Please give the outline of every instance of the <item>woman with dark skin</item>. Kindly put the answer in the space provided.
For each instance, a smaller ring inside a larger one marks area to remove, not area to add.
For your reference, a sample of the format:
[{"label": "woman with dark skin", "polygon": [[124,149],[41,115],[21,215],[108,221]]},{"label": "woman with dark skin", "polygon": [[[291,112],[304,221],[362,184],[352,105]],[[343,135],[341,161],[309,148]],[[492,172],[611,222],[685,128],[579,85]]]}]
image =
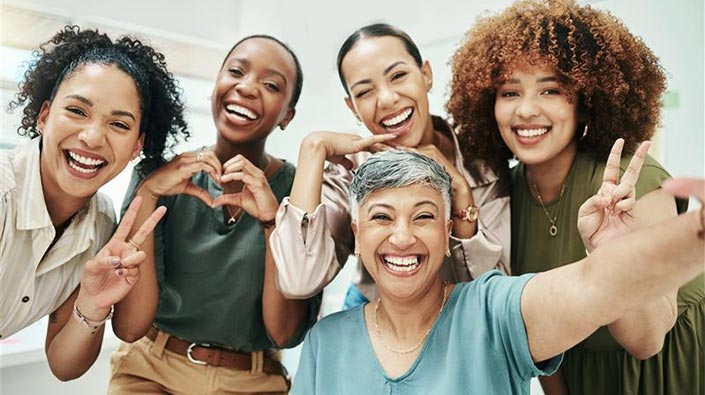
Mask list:
[{"label": "woman with dark skin", "polygon": [[[579,205],[591,195],[607,193],[600,176],[610,146],[617,137],[624,137],[624,152],[633,153],[638,143],[653,137],[660,114],[660,100],[665,88],[665,77],[657,58],[646,45],[609,13],[567,2],[536,1],[520,1],[497,15],[481,19],[469,32],[453,60],[453,79],[448,110],[459,125],[464,156],[488,160],[496,171],[510,178],[512,217],[512,273],[518,274],[548,270],[584,258],[594,247],[573,224],[589,212],[579,211]],[[705,323],[705,284],[701,275],[682,287],[631,310],[567,352],[559,374],[541,380],[546,394],[638,393],[643,394],[703,393],[705,386],[702,373],[705,366],[705,349],[702,334]],[[635,208],[622,226],[639,229],[674,216],[685,210],[686,201],[675,199],[659,187],[670,176],[653,158],[647,157],[635,190]],[[514,155],[520,164],[509,171],[508,159]],[[619,167],[625,171],[626,157]]]},{"label": "woman with dark skin", "polygon": [[33,139],[13,150],[1,152],[0,250],[1,334],[4,338],[51,312],[46,337],[46,353],[51,370],[61,381],[77,378],[93,364],[100,350],[105,322],[112,314],[113,306],[132,290],[139,279],[145,254],[134,249],[154,228],[165,209],[153,207],[138,223],[134,219],[141,202],[139,198],[133,201],[114,235],[115,219],[111,202],[97,190],[112,179],[142,152],[145,163],[161,164],[175,141],[189,136],[183,118],[183,105],[177,85],[168,71],[162,54],[130,37],[113,40],[97,31],[68,26],[39,48],[36,59],[29,67],[11,108],[24,106],[20,133]]},{"label": "woman with dark skin", "polygon": [[138,287],[116,309],[113,325],[118,336],[133,344],[125,344],[112,356],[111,394],[154,393],[285,393],[289,390],[286,372],[278,360],[276,349],[296,346],[316,319],[320,299],[286,300],[275,285],[276,271],[267,242],[274,225],[274,217],[281,199],[289,194],[294,175],[294,166],[265,152],[266,139],[275,128],[285,129],[294,116],[304,77],[296,57],[286,45],[273,37],[257,35],[238,41],[226,56],[217,77],[211,98],[211,108],[216,130],[215,145],[179,155],[168,164],[144,176],[136,174],[127,195],[143,197],[144,203],[137,218],[145,217],[156,204],[163,204],[170,210],[163,222],[141,247],[147,255],[143,278]]}]

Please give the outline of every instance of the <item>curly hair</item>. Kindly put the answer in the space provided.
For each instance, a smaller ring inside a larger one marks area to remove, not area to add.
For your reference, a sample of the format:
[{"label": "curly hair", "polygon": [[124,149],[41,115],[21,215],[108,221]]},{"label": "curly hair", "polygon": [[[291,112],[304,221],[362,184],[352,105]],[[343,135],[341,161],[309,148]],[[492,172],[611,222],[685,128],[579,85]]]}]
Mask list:
[{"label": "curly hair", "polygon": [[82,30],[77,26],[66,26],[33,52],[34,59],[25,72],[15,99],[9,105],[10,110],[24,105],[23,117],[17,131],[21,136],[38,137],[37,120],[42,104],[46,101],[52,101],[62,82],[71,76],[81,66],[88,64],[114,65],[127,74],[135,83],[141,102],[142,117],[140,127],[140,134],[145,134],[142,155],[143,159],[137,167],[137,171],[147,171],[166,162],[173,153],[173,149],[181,139],[187,140],[190,136],[184,116],[184,103],[181,97],[182,91],[172,75],[167,69],[164,55],[134,38],[125,36],[113,41],[107,35],[96,30]]},{"label": "curly hair", "polygon": [[554,68],[561,83],[576,91],[579,117],[578,131],[588,125],[590,133],[578,141],[578,149],[599,158],[606,157],[614,141],[620,137],[625,138],[625,152],[634,152],[639,142],[652,138],[660,118],[660,99],[666,87],[665,74],[656,57],[640,38],[631,34],[622,22],[607,12],[577,5],[574,1],[527,0],[518,2],[496,15],[482,18],[469,31],[451,60],[452,74],[449,100],[445,107],[459,128],[462,151],[467,159],[484,159],[498,174],[508,171],[508,161],[513,155],[501,138],[494,115],[496,87],[510,75],[514,68],[526,65],[547,65]]}]

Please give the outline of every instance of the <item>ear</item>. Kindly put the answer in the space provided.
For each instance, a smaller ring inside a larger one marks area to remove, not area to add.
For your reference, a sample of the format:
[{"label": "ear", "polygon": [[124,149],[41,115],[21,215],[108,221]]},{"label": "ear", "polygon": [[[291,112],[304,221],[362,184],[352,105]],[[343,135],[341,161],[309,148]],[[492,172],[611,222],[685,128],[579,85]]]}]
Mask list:
[{"label": "ear", "polygon": [[296,109],[292,107],[288,107],[287,112],[285,115],[283,120],[278,125],[282,131],[284,130],[294,117],[296,113]]},{"label": "ear", "polygon": [[351,226],[354,236],[355,245],[358,251],[359,251],[359,248],[357,248],[360,244],[358,238],[358,229],[357,224],[353,221],[352,223],[351,221]]},{"label": "ear", "polygon": [[432,71],[431,66],[428,60],[427,60],[423,62],[421,69],[422,74],[424,79],[424,84],[425,82],[427,92],[431,90],[433,86],[433,75]]},{"label": "ear", "polygon": [[47,119],[49,115],[50,105],[51,105],[49,101],[47,100],[48,101],[44,101],[40,109],[39,113],[37,117],[37,128],[41,130],[43,130],[46,124]]},{"label": "ear", "polygon": [[350,110],[358,121],[361,122],[362,122],[356,110],[353,102],[349,95],[344,98],[345,103]]},{"label": "ear", "polygon": [[133,151],[131,154],[131,160],[134,160],[140,153],[143,147],[146,133],[142,133],[135,144]]}]

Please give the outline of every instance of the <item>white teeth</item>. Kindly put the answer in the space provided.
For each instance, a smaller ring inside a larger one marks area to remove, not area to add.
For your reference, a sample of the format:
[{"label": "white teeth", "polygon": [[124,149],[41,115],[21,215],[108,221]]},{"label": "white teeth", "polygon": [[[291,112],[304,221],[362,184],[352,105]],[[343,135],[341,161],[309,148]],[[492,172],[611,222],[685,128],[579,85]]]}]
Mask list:
[{"label": "white teeth", "polygon": [[382,123],[384,126],[391,127],[396,125],[402,122],[407,119],[410,115],[412,111],[409,107],[408,109],[404,111],[400,114],[390,119],[383,120]]},{"label": "white teeth", "polygon": [[418,256],[408,257],[400,257],[384,256],[383,260],[384,260],[386,266],[391,269],[395,271],[402,272],[409,272],[415,270],[419,265],[419,261]]},{"label": "white teeth", "polygon": [[[97,166],[101,165],[106,162],[103,160],[95,159],[84,157],[71,151],[68,151],[69,156],[75,161],[80,163],[86,166]],[[91,172],[95,170],[94,168]]]},{"label": "white teeth", "polygon": [[70,161],[68,162],[69,166],[73,169],[79,172],[85,174],[89,174],[94,173],[99,170],[98,169],[97,167],[89,169],[77,166],[76,164]]},{"label": "white teeth", "polygon": [[236,104],[229,104],[226,106],[226,110],[230,112],[234,112],[238,114],[246,117],[251,120],[256,120],[258,117],[255,113],[248,109],[244,107],[240,106]]},{"label": "white teeth", "polygon": [[548,132],[548,128],[540,128],[536,129],[517,129],[517,134],[522,137],[534,137],[539,136]]}]

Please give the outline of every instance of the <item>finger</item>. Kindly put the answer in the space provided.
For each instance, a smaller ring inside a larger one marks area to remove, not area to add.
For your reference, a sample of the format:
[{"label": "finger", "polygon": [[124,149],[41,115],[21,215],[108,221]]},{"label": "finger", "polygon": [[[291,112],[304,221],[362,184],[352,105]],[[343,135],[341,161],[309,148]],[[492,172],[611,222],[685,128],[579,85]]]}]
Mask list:
[{"label": "finger", "polygon": [[133,243],[139,246],[143,243],[146,239],[153,231],[158,223],[162,218],[166,212],[166,207],[160,205],[142,224],[136,232],[132,236],[129,240]]},{"label": "finger", "polygon": [[120,240],[126,240],[131,230],[142,202],[142,198],[139,196],[134,197],[127,210],[121,219],[120,223],[117,228],[113,236],[113,238]]},{"label": "finger", "polygon": [[245,174],[240,171],[236,171],[238,172],[226,173],[221,179],[223,184],[225,184],[234,181],[241,181]]},{"label": "finger", "polygon": [[114,256],[108,256],[104,257],[92,259],[87,262],[84,267],[84,273],[91,275],[96,274],[103,271],[108,270],[114,269],[120,267],[123,261],[120,257]]},{"label": "finger", "polygon": [[224,194],[214,199],[213,204],[214,207],[226,205],[231,205],[240,207],[242,203],[242,193],[236,193],[232,194]]},{"label": "finger", "polygon": [[[138,267],[122,267],[114,269],[116,273],[115,274],[121,277],[135,277],[139,275],[140,273],[140,268]],[[135,284],[130,282],[130,286]]]},{"label": "finger", "polygon": [[670,179],[663,183],[662,188],[675,196],[684,198],[693,197],[700,200],[701,202],[705,201],[705,179],[701,178],[681,177],[678,178]]},{"label": "finger", "polygon": [[621,200],[616,204],[615,204],[614,210],[621,212],[628,212],[634,209],[636,206],[637,201],[633,198],[630,198]]},{"label": "finger", "polygon": [[632,186],[636,184],[643,164],[646,157],[648,151],[652,142],[646,141],[641,143],[637,150],[634,154],[620,182],[621,185],[626,183]]},{"label": "finger", "polygon": [[144,261],[146,257],[146,253],[143,251],[136,251],[123,258],[120,267],[133,267],[141,265]]},{"label": "finger", "polygon": [[620,169],[621,155],[624,143],[624,139],[620,138],[615,141],[608,157],[605,168],[603,176],[603,182],[608,182],[616,184],[618,180],[619,176]]},{"label": "finger", "polygon": [[603,210],[610,202],[610,198],[608,197],[597,195],[595,195],[585,201],[580,207],[578,215],[580,217],[587,216]]},{"label": "finger", "polygon": [[216,175],[222,174],[222,166],[219,160],[214,152],[209,150],[205,150],[195,153],[194,157],[197,161],[200,153],[201,162],[206,165],[213,169]]},{"label": "finger", "polygon": [[225,169],[227,167],[241,162],[241,161],[246,158],[242,154],[238,154],[228,160],[223,164],[223,168]]},{"label": "finger", "polygon": [[212,205],[213,199],[211,195],[204,189],[189,182],[184,189],[182,193],[192,196],[201,200],[207,205],[210,206]]},{"label": "finger", "polygon": [[370,146],[374,144],[381,143],[391,140],[397,137],[396,134],[386,133],[384,134],[374,135],[362,138],[354,142],[355,147],[359,151],[363,150]]}]

